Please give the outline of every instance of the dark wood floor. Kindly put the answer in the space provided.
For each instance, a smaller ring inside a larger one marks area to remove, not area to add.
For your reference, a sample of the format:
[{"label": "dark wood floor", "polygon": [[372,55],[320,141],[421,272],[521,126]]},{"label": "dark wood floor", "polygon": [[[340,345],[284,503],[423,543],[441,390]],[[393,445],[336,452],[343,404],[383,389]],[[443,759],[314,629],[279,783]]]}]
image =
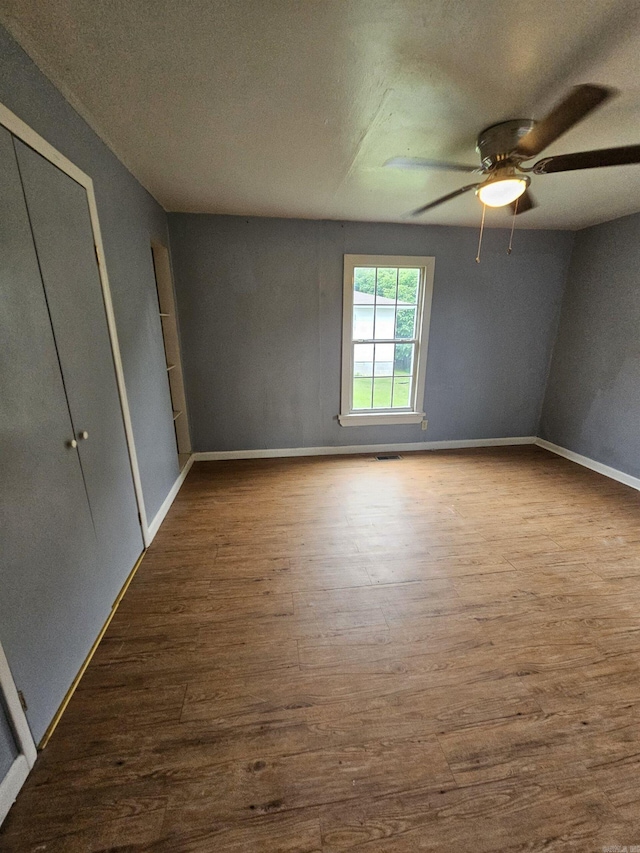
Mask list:
[{"label": "dark wood floor", "polygon": [[196,464],[147,555],[50,744],[46,747],[0,835],[2,851],[132,851],[404,853],[410,851],[601,851],[605,845],[640,845],[640,494],[536,448],[506,449],[410,454],[398,462],[351,457]]}]

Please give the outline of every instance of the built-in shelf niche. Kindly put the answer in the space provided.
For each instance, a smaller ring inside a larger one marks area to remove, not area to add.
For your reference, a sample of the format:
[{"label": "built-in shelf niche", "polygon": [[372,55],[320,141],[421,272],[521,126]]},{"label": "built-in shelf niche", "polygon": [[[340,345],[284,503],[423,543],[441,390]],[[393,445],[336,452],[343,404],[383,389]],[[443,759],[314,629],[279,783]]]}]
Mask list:
[{"label": "built-in shelf niche", "polygon": [[167,248],[163,244],[152,242],[152,252],[158,297],[159,311],[164,344],[167,374],[169,383],[178,457],[181,468],[186,462],[191,452],[191,447],[178,332],[173,282],[170,259]]}]

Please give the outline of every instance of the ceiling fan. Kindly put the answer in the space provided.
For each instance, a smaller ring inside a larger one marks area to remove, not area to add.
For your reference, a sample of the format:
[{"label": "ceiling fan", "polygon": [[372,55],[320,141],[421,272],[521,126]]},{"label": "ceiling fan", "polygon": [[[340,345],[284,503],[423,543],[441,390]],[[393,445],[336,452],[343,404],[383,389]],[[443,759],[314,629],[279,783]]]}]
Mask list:
[{"label": "ceiling fan", "polygon": [[409,216],[416,216],[474,189],[483,205],[494,207],[509,206],[514,214],[522,214],[536,206],[529,189],[530,180],[529,173],[541,175],[559,172],[640,163],[640,145],[634,145],[545,157],[528,167],[522,164],[533,158],[600,105],[617,93],[613,88],[584,84],[575,87],[539,122],[529,119],[508,120],[488,127],[479,133],[476,149],[480,155],[481,165],[477,167],[428,159],[395,157],[385,162],[385,166],[414,169],[437,169],[481,174],[485,176],[482,181],[466,185],[411,212]]}]

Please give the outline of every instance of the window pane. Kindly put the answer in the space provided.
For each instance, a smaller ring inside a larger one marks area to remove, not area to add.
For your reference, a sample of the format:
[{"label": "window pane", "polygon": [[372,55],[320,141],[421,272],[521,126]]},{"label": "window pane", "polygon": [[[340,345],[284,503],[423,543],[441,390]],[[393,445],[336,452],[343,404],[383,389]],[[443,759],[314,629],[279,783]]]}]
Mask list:
[{"label": "window pane", "polygon": [[374,344],[354,344],[354,376],[373,376]]},{"label": "window pane", "polygon": [[395,302],[388,304],[377,304],[375,310],[375,339],[380,340],[391,340],[395,338],[394,329],[396,309]]},{"label": "window pane", "polygon": [[393,374],[394,354],[394,344],[375,344],[375,351],[374,376],[390,376]]},{"label": "window pane", "polygon": [[398,375],[411,375],[413,372],[413,361],[415,346],[414,344],[395,344],[394,367],[394,373]]},{"label": "window pane", "polygon": [[393,382],[394,382],[393,395],[393,408],[405,408],[409,407],[410,394],[411,388],[411,376],[395,376]]},{"label": "window pane", "polygon": [[353,381],[353,409],[370,409],[372,398],[372,378],[361,378],[355,377]]},{"label": "window pane", "polygon": [[400,268],[399,273],[398,301],[408,303],[417,303],[417,298],[420,273],[420,269],[406,269]]},{"label": "window pane", "polygon": [[396,331],[395,338],[408,339],[415,337],[416,307],[406,308],[398,306],[397,310],[396,323]]},{"label": "window pane", "polygon": [[374,408],[391,408],[391,401],[392,377],[388,377],[376,378],[373,380],[374,384]]},{"label": "window pane", "polygon": [[374,305],[368,305],[358,304],[358,294],[354,293],[355,302],[354,306],[353,325],[353,339],[370,339],[374,337]]},{"label": "window pane", "polygon": [[[354,291],[357,292],[373,295],[375,292],[375,284],[376,272],[375,267],[356,267],[354,270]],[[373,298],[369,301],[373,302]]]},{"label": "window pane", "polygon": [[398,272],[398,268],[392,267],[379,267],[377,270],[377,281],[376,290],[378,302],[388,300],[395,303],[396,297]]}]

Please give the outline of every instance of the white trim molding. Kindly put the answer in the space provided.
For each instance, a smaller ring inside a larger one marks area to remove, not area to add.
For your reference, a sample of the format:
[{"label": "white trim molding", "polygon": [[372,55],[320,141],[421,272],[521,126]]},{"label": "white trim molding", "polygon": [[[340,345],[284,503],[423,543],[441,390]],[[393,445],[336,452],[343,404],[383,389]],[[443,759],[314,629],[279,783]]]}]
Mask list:
[{"label": "white trim molding", "polygon": [[161,524],[166,516],[178,493],[194,461],[194,455],[192,454],[187,461],[155,516],[148,526],[147,530],[148,542],[146,542],[147,548],[151,543],[156,535]]},{"label": "white trim molding", "polygon": [[4,778],[0,782],[0,827],[15,801],[21,789],[29,774],[31,768],[25,756],[21,753],[14,761]]},{"label": "white trim molding", "polygon": [[13,804],[37,757],[37,750],[31,734],[7,660],[0,644],[0,697],[6,710],[8,722],[11,728],[19,753],[11,766],[4,779],[0,780],[0,826]]},{"label": "white trim molding", "polygon": [[193,454],[193,461],[213,461],[297,457],[368,454],[377,453],[423,451],[536,444],[536,436],[518,436],[501,438],[442,441],[430,441],[407,443],[332,446],[245,450],[198,452]]},{"label": "white trim molding", "polygon": [[369,426],[403,424],[417,424],[422,422],[426,416],[424,412],[384,413],[374,413],[361,413],[339,414],[338,419],[341,426]]},{"label": "white trim molding", "polygon": [[540,447],[598,473],[630,487],[636,490],[640,491],[640,478],[635,477],[612,467],[599,462],[541,438],[537,438],[534,443]]},{"label": "white trim molding", "polygon": [[1,644],[0,645],[0,691],[2,695],[10,724],[18,747],[25,757],[30,768],[34,764],[37,754],[36,746],[31,733],[7,659]]}]

